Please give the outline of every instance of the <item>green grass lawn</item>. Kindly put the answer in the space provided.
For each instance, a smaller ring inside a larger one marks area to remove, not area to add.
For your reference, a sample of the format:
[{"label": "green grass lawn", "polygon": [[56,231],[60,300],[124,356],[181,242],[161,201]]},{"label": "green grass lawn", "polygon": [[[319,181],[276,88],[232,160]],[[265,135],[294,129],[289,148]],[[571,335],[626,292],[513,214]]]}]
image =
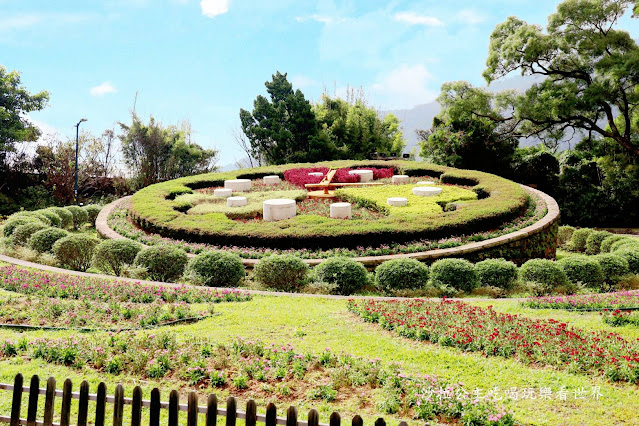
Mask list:
[{"label": "green grass lawn", "polygon": [[[397,363],[407,375],[434,374],[450,380],[463,382],[467,389],[519,388],[517,389],[549,387],[554,393],[563,386],[568,393],[567,400],[520,399],[507,401],[506,406],[515,412],[516,420],[525,424],[634,424],[639,397],[636,385],[611,383],[605,379],[524,365],[512,359],[492,358],[401,338],[373,324],[365,323],[355,316],[347,312],[345,300],[264,296],[247,303],[229,303],[216,305],[217,316],[195,324],[172,327],[179,339],[185,340],[200,337],[207,337],[221,343],[228,343],[239,336],[282,345],[290,343],[300,352],[311,351],[319,354],[325,347],[367,358],[379,358],[385,363]],[[62,367],[14,359],[0,362],[0,382],[11,382],[18,371],[28,377],[36,372],[43,379],[53,374],[60,384],[65,377],[71,377],[78,386],[82,377],[90,380],[93,389],[100,380],[107,381],[111,392],[115,383],[123,382],[129,394],[134,384],[142,384],[147,399],[151,387],[160,386],[165,396],[175,383],[140,381],[125,374],[113,376],[88,369],[77,371]],[[529,316],[567,321],[579,327],[619,332],[627,338],[636,338],[639,334],[635,329],[613,328],[602,323],[598,315],[520,308],[516,301],[476,302],[481,305],[493,304],[496,310],[506,312],[520,312]],[[335,405],[305,401],[294,401],[303,413],[313,406],[319,409],[323,422],[333,409],[350,415],[361,411],[369,423],[376,415],[374,407],[359,407],[356,398],[350,398]],[[600,386],[600,399],[575,399],[572,392],[581,388],[591,393],[593,386]],[[22,335],[28,338],[47,337],[71,337],[73,332],[29,332]],[[0,412],[9,413],[10,393],[1,391]],[[0,340],[9,339],[17,340],[21,335],[6,329],[0,329]],[[241,408],[251,395],[242,395]],[[290,401],[274,401],[280,406],[286,406]],[[258,405],[264,407],[266,400],[258,398]],[[227,393],[219,393],[218,397],[225,397]],[[387,419],[400,417],[385,415]]]}]

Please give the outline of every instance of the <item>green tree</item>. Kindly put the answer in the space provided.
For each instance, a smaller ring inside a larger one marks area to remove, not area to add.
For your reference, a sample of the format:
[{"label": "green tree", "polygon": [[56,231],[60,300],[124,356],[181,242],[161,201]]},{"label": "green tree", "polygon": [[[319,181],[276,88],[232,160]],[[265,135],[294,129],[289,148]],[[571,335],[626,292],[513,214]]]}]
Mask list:
[{"label": "green tree", "polygon": [[45,91],[40,92],[36,94],[31,94],[21,83],[20,75],[17,71],[7,72],[6,68],[0,65],[0,161],[4,162],[6,159],[6,153],[13,150],[16,143],[27,141],[36,141],[40,134],[39,129],[26,118],[26,114],[33,111],[38,111],[46,107],[49,99],[49,93]]},{"label": "green tree", "polygon": [[406,143],[401,130],[399,119],[393,114],[388,114],[381,120],[377,111],[367,105],[364,99],[357,99],[353,101],[344,100],[340,98],[332,98],[324,93],[320,103],[314,105],[313,110],[320,127],[320,135],[329,146],[328,150],[335,152],[334,159],[365,159],[373,152],[388,152],[400,154]]},{"label": "green tree", "polygon": [[282,164],[294,162],[313,162],[331,157],[330,149],[319,137],[318,126],[310,104],[299,89],[294,91],[292,85],[287,79],[287,75],[279,72],[272,76],[272,81],[264,83],[270,99],[260,95],[255,99],[253,113],[241,108],[240,115],[242,129],[249,141],[253,151],[253,158],[263,158],[268,164]]},{"label": "green tree", "polygon": [[538,25],[529,24],[513,16],[496,27],[490,38],[489,54],[484,77],[489,83],[518,70],[523,75],[539,75],[545,78],[523,93],[509,92],[502,95],[513,114],[486,114],[497,123],[509,122],[512,133],[525,136],[536,136],[558,141],[571,131],[580,131],[597,134],[615,141],[632,157],[639,158],[639,139],[632,113],[639,103],[637,84],[639,80],[639,47],[629,33],[616,28],[619,20],[636,1],[622,0],[566,0],[558,5],[557,12],[549,16],[546,32]]},{"label": "green tree", "polygon": [[123,160],[127,167],[135,173],[134,179],[136,187],[140,188],[162,181],[184,176],[212,171],[215,169],[216,150],[207,150],[194,143],[190,142],[190,128],[179,129],[175,126],[165,127],[151,116],[148,124],[144,124],[134,112],[131,125],[119,123],[122,131],[121,139]]},{"label": "green tree", "polygon": [[422,130],[417,131],[420,140],[421,156],[439,164],[466,169],[474,169],[508,176],[511,172],[512,163],[519,143],[517,138],[506,132],[502,135],[498,130],[501,124],[479,115],[494,115],[499,113],[495,106],[495,96],[483,89],[473,87],[470,83],[460,81],[443,84],[441,93],[437,100],[443,109],[433,120],[433,126],[430,131]]}]

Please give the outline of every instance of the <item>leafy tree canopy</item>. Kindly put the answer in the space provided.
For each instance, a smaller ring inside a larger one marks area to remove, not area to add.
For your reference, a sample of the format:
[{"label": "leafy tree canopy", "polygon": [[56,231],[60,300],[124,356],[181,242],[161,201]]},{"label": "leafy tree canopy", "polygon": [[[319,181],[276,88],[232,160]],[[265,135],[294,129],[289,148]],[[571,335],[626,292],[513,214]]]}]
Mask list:
[{"label": "leafy tree canopy", "polygon": [[484,77],[489,83],[517,70],[523,75],[539,75],[545,77],[543,81],[535,84],[524,93],[504,92],[498,96],[507,109],[500,109],[500,114],[476,111],[477,115],[489,118],[496,122],[505,123],[512,134],[519,136],[537,136],[548,141],[558,141],[569,131],[581,130],[615,140],[630,156],[639,157],[639,140],[636,123],[632,121],[633,113],[639,103],[637,84],[639,80],[639,48],[629,33],[616,28],[619,20],[633,4],[635,13],[639,10],[637,1],[623,0],[566,0],[559,4],[556,13],[550,15],[545,31],[540,26],[529,24],[513,16],[496,27],[490,38],[489,54]]},{"label": "leafy tree canopy", "polygon": [[26,141],[36,141],[40,134],[39,129],[32,123],[26,119],[26,114],[30,112],[42,110],[46,106],[49,99],[49,93],[45,91],[40,92],[36,94],[31,94],[21,83],[20,74],[16,71],[8,72],[6,68],[0,65],[0,153],[5,153],[14,149],[14,144]]}]

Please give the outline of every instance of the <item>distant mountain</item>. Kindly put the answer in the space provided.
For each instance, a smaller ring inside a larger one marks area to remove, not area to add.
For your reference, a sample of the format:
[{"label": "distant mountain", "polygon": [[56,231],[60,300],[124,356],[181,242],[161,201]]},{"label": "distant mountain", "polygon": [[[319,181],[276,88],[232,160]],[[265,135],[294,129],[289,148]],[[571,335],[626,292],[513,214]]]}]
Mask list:
[{"label": "distant mountain", "polygon": [[[391,112],[400,119],[403,133],[408,142],[403,152],[410,152],[413,148],[417,146],[418,140],[416,130],[423,129],[431,129],[433,119],[441,110],[440,105],[435,101],[429,103],[418,105],[410,109],[406,109],[383,111],[378,112],[381,118]],[[514,76],[493,83],[486,88],[492,92],[496,92],[509,89],[524,91],[541,79],[539,77],[523,76]],[[530,140],[522,140],[521,144],[525,146],[535,145],[539,143],[539,139],[532,139]]]}]

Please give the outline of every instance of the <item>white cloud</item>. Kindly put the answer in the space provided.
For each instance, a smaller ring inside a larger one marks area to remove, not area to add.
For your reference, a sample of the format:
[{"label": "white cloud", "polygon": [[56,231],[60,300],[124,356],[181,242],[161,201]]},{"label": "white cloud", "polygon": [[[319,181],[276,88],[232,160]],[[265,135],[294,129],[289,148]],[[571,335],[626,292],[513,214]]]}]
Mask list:
[{"label": "white cloud", "polygon": [[371,86],[371,91],[376,103],[387,109],[404,108],[408,108],[434,100],[439,93],[429,88],[429,84],[434,80],[432,76],[423,64],[419,64],[411,66],[405,64],[396,68],[385,74],[378,76],[377,82]]},{"label": "white cloud", "polygon": [[308,88],[318,86],[319,82],[309,77],[302,75],[294,75],[290,77],[290,81],[292,84],[294,89],[303,88]]},{"label": "white cloud", "polygon": [[228,12],[229,0],[201,0],[200,3],[202,14],[208,17],[212,18],[216,16],[224,14]]},{"label": "white cloud", "polygon": [[346,20],[343,18],[338,18],[326,15],[313,14],[308,16],[296,16],[295,21],[300,22],[313,21],[325,24],[330,24],[338,22],[342,22]]},{"label": "white cloud", "polygon": [[475,25],[484,22],[486,19],[486,17],[480,13],[474,10],[470,9],[463,9],[456,14],[456,20],[470,25]]},{"label": "white cloud", "polygon": [[437,26],[442,26],[445,24],[437,18],[429,16],[423,15],[419,15],[413,12],[399,12],[394,15],[394,20],[407,23],[411,25]]},{"label": "white cloud", "polygon": [[109,82],[108,81],[101,84],[90,89],[90,94],[93,96],[102,96],[106,94],[112,93],[116,93],[117,91],[115,87]]}]

